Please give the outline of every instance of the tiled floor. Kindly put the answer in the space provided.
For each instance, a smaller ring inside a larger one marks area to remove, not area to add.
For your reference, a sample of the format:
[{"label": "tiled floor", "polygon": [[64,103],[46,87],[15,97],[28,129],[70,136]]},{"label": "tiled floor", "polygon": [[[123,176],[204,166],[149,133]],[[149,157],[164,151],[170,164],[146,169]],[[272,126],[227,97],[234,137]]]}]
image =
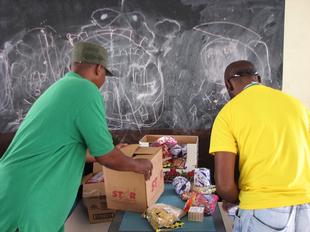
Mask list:
[{"label": "tiled floor", "polygon": [[[70,217],[67,221],[65,225],[65,232],[107,232],[109,227],[110,223],[89,224],[88,217],[86,210],[82,204],[82,202],[80,202]],[[224,222],[225,227],[227,232],[231,232],[232,225],[232,221],[231,220],[226,213],[222,210],[221,211],[221,212]],[[221,204],[222,203],[219,203],[220,209],[222,209]]]}]

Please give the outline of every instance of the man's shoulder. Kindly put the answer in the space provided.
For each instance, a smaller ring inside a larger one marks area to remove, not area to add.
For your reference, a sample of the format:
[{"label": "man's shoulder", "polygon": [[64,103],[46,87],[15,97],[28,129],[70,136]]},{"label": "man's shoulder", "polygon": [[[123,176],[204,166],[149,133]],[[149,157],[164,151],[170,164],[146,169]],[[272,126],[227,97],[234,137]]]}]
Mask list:
[{"label": "man's shoulder", "polygon": [[231,109],[233,106],[232,100],[231,100],[225,104],[221,109],[217,115],[216,119],[217,118],[224,118],[229,116],[230,115]]},{"label": "man's shoulder", "polygon": [[72,95],[78,95],[82,94],[86,97],[87,96],[98,96],[99,92],[99,90],[95,84],[88,80],[83,78],[72,72],[68,72],[60,81],[59,79],[58,88],[63,90],[66,91]]}]

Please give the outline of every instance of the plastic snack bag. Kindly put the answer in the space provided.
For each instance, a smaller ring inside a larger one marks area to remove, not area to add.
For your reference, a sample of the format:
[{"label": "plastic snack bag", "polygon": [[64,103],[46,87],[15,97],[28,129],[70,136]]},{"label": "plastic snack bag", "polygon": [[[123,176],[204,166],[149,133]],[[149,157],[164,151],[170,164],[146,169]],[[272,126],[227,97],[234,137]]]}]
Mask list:
[{"label": "plastic snack bag", "polygon": [[191,205],[195,206],[199,206],[204,207],[204,213],[208,215],[213,215],[213,214],[215,210],[218,199],[219,199],[217,195],[213,194],[207,195],[201,194],[197,194],[194,203]]},{"label": "plastic snack bag", "polygon": [[201,187],[205,187],[210,185],[211,184],[210,181],[211,177],[210,176],[210,170],[206,168],[197,168],[195,169],[194,180],[194,186]]},{"label": "plastic snack bag", "polygon": [[191,184],[185,177],[181,176],[178,176],[174,178],[172,184],[174,188],[176,193],[179,195],[183,194],[185,192],[189,192],[191,188]]},{"label": "plastic snack bag", "polygon": [[155,231],[165,231],[174,229],[182,227],[184,223],[180,221],[181,217],[183,217],[185,214],[183,210],[173,206],[161,203],[160,203],[152,205],[148,208],[144,214],[144,216],[149,222]]},{"label": "plastic snack bag", "polygon": [[93,183],[97,183],[104,182],[104,177],[102,172],[98,172],[100,173],[97,173],[90,178],[86,183],[86,184]]}]

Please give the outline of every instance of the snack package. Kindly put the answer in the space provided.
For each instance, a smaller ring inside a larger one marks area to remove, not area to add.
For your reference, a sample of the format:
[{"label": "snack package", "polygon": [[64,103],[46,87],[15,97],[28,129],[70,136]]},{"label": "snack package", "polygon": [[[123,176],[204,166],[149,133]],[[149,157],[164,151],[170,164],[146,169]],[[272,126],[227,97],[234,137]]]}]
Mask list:
[{"label": "snack package", "polygon": [[210,170],[206,168],[197,168],[195,169],[194,178],[194,186],[201,187],[206,187],[210,185]]},{"label": "snack package", "polygon": [[173,137],[169,136],[162,136],[155,142],[150,145],[152,147],[162,147],[163,157],[163,167],[166,168],[171,168],[173,167],[181,169],[185,169],[186,167],[187,146],[185,145],[181,145],[177,144],[177,142]]},{"label": "snack package", "polygon": [[215,192],[216,190],[216,189],[215,185],[210,185],[206,187],[191,186],[193,187],[192,188],[191,190],[196,192],[199,193],[206,195],[207,194],[211,194]]},{"label": "snack package", "polygon": [[149,222],[155,231],[163,231],[170,230],[182,227],[184,223],[179,220],[185,215],[185,214],[182,209],[166,204],[160,203],[152,205],[148,208],[144,214],[144,216]]},{"label": "snack package", "polygon": [[202,222],[204,218],[204,207],[199,207],[194,206],[190,207],[190,208],[188,212],[188,220],[191,221],[197,221]]},{"label": "snack package", "polygon": [[187,146],[185,145],[181,145],[178,144],[174,145],[174,146],[170,148],[170,153],[172,154],[173,158],[177,158],[186,156],[187,152]]},{"label": "snack package", "polygon": [[179,195],[183,194],[185,192],[189,192],[191,188],[191,184],[185,177],[181,176],[178,176],[174,178],[172,184],[174,188],[176,193]]},{"label": "snack package", "polygon": [[201,194],[197,194],[195,198],[195,200],[192,205],[195,206],[205,207],[204,208],[204,213],[208,215],[212,215],[214,213],[215,209],[218,199],[219,199],[217,195],[213,194],[207,195]]},{"label": "snack package", "polygon": [[165,183],[172,183],[173,179],[177,176],[179,176],[182,174],[175,169],[177,168],[171,168],[169,171],[165,172],[164,173],[164,179]]},{"label": "snack package", "polygon": [[170,148],[176,145],[177,143],[177,142],[173,137],[169,136],[161,136],[163,137],[159,138],[156,142],[160,144],[160,145],[164,144],[168,144],[166,145]]},{"label": "snack package", "polygon": [[196,198],[197,193],[196,192],[192,192],[191,191],[190,196],[187,200],[187,203],[186,201],[184,208],[183,206],[183,210],[186,214],[187,213],[194,203]]},{"label": "snack package", "polygon": [[183,201],[187,201],[190,197],[191,196],[191,192],[185,192],[181,194],[180,197]]},{"label": "snack package", "polygon": [[86,184],[93,183],[105,182],[104,181],[104,177],[102,172],[98,172],[100,173],[97,173],[88,180],[87,180]]}]

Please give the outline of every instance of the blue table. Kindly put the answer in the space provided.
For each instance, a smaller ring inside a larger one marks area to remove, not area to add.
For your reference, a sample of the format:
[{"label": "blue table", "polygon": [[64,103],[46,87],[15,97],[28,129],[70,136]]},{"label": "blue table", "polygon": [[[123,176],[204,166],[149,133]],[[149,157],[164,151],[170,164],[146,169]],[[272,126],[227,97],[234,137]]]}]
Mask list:
[{"label": "blue table", "polygon": [[[119,231],[120,232],[141,232],[154,231],[146,219],[142,218],[141,213],[127,212],[117,212],[116,218],[113,221],[109,229],[109,232]],[[202,231],[213,232],[217,231],[224,232],[225,230],[221,215],[217,206],[213,216],[205,216],[203,222],[196,222],[188,221],[187,216],[183,217],[182,220],[184,223],[184,227],[172,231],[176,232],[187,231],[191,231],[195,232]],[[184,203],[176,194],[173,188],[170,184],[166,184],[164,192],[157,202],[160,203],[164,203],[176,206],[183,209]]]}]

